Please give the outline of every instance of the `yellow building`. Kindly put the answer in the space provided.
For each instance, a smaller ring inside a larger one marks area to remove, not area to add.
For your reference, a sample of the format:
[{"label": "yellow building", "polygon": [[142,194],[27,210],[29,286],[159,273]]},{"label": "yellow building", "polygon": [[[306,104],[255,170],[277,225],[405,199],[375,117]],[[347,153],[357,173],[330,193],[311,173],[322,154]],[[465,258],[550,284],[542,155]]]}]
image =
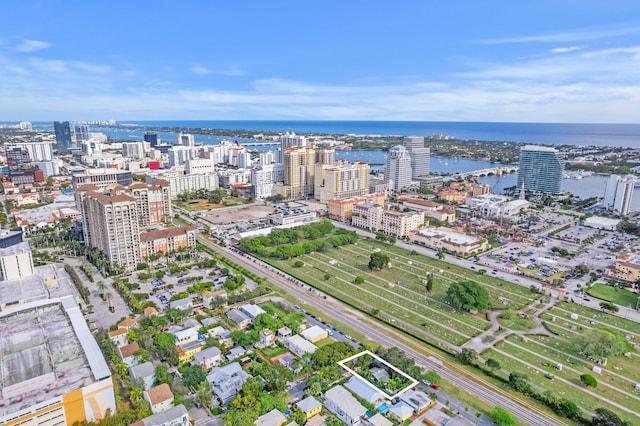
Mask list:
[{"label": "yellow building", "polygon": [[107,409],[115,413],[116,407],[111,374],[99,347],[88,328],[80,310],[72,296],[67,296],[56,299],[41,300],[19,305],[0,312],[0,333],[3,337],[0,361],[4,371],[0,378],[0,387],[3,403],[0,407],[0,424],[6,426],[38,426],[71,425],[77,422],[87,421],[98,422],[105,417]]},{"label": "yellow building", "polygon": [[366,203],[384,205],[386,201],[386,193],[375,193],[347,199],[332,199],[328,200],[328,214],[331,219],[342,221],[344,222],[352,219],[353,211],[353,207],[356,205]]},{"label": "yellow building", "polygon": [[177,346],[178,355],[180,362],[185,362],[193,360],[196,353],[201,352],[204,346],[202,342],[198,341],[192,342]]},{"label": "yellow building", "polygon": [[310,397],[305,398],[298,402],[296,404],[306,416],[306,419],[309,419],[320,413],[322,410],[322,404],[316,399],[312,396],[308,396]]},{"label": "yellow building", "polygon": [[631,284],[631,288],[635,290],[639,289],[638,283],[640,279],[640,255],[624,252],[617,255],[615,266],[607,268],[605,274],[605,278],[627,282]]},{"label": "yellow building", "polygon": [[369,181],[369,172],[370,168],[368,164],[363,162],[357,161],[352,164],[350,164],[344,160],[334,165],[316,164],[314,183],[315,191],[314,189],[315,199],[322,203],[326,203],[332,199],[344,199],[362,196],[368,193]]}]

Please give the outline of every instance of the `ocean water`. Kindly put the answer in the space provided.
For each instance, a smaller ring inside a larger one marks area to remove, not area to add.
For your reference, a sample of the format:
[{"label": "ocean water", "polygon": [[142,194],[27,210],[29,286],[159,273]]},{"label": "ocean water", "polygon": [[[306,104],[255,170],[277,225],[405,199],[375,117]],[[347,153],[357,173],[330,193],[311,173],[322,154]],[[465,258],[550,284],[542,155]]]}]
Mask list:
[{"label": "ocean water", "polygon": [[446,135],[462,139],[494,141],[504,141],[559,145],[640,147],[640,124],[606,124],[588,123],[584,124],[566,123],[515,123],[481,122],[377,121],[145,121],[136,123],[144,126],[257,130],[282,132],[287,131],[306,133],[419,136]]},{"label": "ocean water", "polygon": [[[152,127],[176,127],[194,129],[200,128],[284,132],[289,131],[301,133],[418,136],[445,135],[463,139],[475,140],[520,142],[536,144],[590,146],[607,146],[640,148],[640,124],[554,123],[511,123],[489,122],[446,122],[424,121],[272,121],[212,120],[200,121],[168,120],[164,121],[123,121],[118,124],[135,124]],[[114,139],[129,138],[128,140],[141,140],[143,132],[122,130],[113,134]],[[196,135],[196,141],[200,143],[216,143],[217,139]],[[175,133],[161,133],[159,137],[168,142],[175,142]],[[52,122],[33,122],[35,128],[52,129]],[[115,130],[93,128],[92,131],[102,131],[108,134]]]}]

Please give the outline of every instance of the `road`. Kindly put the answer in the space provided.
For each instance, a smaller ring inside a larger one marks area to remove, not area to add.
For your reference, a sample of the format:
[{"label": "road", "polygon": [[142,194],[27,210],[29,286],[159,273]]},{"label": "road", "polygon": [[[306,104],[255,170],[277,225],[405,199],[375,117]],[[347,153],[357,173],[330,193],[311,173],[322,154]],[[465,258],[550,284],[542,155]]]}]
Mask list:
[{"label": "road", "polygon": [[241,265],[252,272],[267,279],[271,285],[275,285],[297,298],[302,302],[308,304],[329,317],[352,328],[366,337],[384,347],[396,347],[402,350],[420,366],[436,371],[445,380],[492,406],[500,406],[508,410],[524,423],[544,426],[559,425],[564,424],[531,407],[525,407],[512,400],[503,390],[489,383],[479,383],[446,367],[437,359],[438,355],[427,355],[427,349],[420,351],[415,350],[410,339],[392,329],[382,328],[379,324],[370,322],[370,319],[360,312],[347,307],[331,297],[320,298],[285,278],[261,266],[250,257],[240,255],[226,248],[221,247],[198,235],[198,241],[209,248]]}]

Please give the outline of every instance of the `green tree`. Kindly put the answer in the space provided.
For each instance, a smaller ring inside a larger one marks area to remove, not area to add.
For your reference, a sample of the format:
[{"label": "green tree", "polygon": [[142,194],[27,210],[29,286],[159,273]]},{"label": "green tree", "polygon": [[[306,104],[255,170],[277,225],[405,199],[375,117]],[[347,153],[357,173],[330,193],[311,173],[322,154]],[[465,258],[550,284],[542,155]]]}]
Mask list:
[{"label": "green tree", "polygon": [[632,346],[622,334],[611,330],[593,329],[588,333],[576,335],[573,341],[574,348],[578,351],[597,360],[604,360],[611,356],[620,355],[632,349]]},{"label": "green tree", "polygon": [[293,265],[294,267],[299,268],[303,266],[304,266],[304,262],[300,260],[296,260]]},{"label": "green tree", "polygon": [[619,308],[614,303],[606,301],[602,301],[599,305],[602,310],[606,312],[608,312],[615,313],[619,311]]},{"label": "green tree", "polygon": [[484,364],[492,370],[496,370],[500,368],[500,363],[496,360],[493,358],[488,358]]},{"label": "green tree", "polygon": [[598,408],[595,410],[595,414],[592,418],[591,426],[632,426],[631,422],[624,421],[618,417],[618,415],[611,411],[605,408]]},{"label": "green tree", "polygon": [[199,384],[195,399],[198,403],[204,407],[210,407],[212,400],[212,396],[210,383],[205,380]]},{"label": "green tree", "polygon": [[513,372],[509,374],[508,382],[509,386],[515,390],[523,393],[527,393],[531,390],[531,386],[528,382],[528,379],[526,375],[517,372]]},{"label": "green tree", "polygon": [[426,293],[430,293],[432,291],[433,287],[433,274],[429,274],[427,277],[425,285],[425,289]]},{"label": "green tree", "polygon": [[359,285],[365,282],[365,279],[361,276],[356,276],[353,281],[354,284]]},{"label": "green tree", "polygon": [[470,281],[462,281],[451,284],[447,290],[447,294],[445,300],[455,308],[469,311],[477,309],[478,310],[485,310],[490,308],[491,304],[489,296],[485,289],[478,283]]},{"label": "green tree", "polygon": [[439,249],[436,254],[437,258],[440,260],[444,260],[445,258],[445,254],[443,249]]},{"label": "green tree", "polygon": [[280,326],[278,320],[268,313],[264,313],[257,316],[254,321],[254,327],[256,330],[269,329],[275,332]]},{"label": "green tree", "polygon": [[495,421],[498,425],[503,426],[510,426],[515,425],[516,421],[514,416],[509,411],[501,407],[497,406],[491,411],[490,415],[491,419]]},{"label": "green tree", "polygon": [[390,262],[390,258],[387,254],[380,252],[375,252],[370,255],[370,260],[368,266],[370,270],[381,270],[385,268]]},{"label": "green tree", "polygon": [[289,420],[299,425],[303,425],[305,424],[307,420],[305,415],[302,411],[298,406],[294,406],[289,417]]},{"label": "green tree", "polygon": [[197,365],[188,365],[190,366],[181,367],[180,370],[181,375],[183,384],[188,388],[197,389],[202,382],[206,380],[206,375],[204,371],[201,366]]},{"label": "green tree", "polygon": [[462,362],[464,364],[471,364],[475,362],[477,360],[478,356],[477,352],[471,349],[465,348],[464,347],[461,351],[456,354],[456,358]]},{"label": "green tree", "polygon": [[589,374],[584,374],[580,376],[580,381],[586,386],[592,388],[596,388],[598,383],[597,382],[596,378]]},{"label": "green tree", "polygon": [[165,384],[172,385],[173,381],[173,377],[168,371],[167,366],[161,364],[156,367],[155,374],[155,385]]}]

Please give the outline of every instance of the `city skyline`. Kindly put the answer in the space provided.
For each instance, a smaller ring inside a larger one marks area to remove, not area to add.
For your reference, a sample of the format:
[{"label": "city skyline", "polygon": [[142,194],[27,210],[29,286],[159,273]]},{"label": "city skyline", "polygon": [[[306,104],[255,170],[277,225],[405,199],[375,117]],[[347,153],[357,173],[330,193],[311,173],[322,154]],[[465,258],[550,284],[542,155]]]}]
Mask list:
[{"label": "city skyline", "polygon": [[133,3],[118,1],[101,4],[81,3],[65,8],[52,1],[10,2],[3,7],[4,22],[0,35],[0,121],[42,120],[247,119],[375,120],[581,122],[639,123],[635,107],[640,101],[640,86],[636,72],[640,58],[640,4],[625,0],[606,7],[600,2],[537,2],[523,5],[505,1],[465,2],[454,5],[414,1],[399,5],[384,2],[352,3],[325,2],[318,4],[245,2],[241,5],[201,3],[188,8],[173,2]]}]

